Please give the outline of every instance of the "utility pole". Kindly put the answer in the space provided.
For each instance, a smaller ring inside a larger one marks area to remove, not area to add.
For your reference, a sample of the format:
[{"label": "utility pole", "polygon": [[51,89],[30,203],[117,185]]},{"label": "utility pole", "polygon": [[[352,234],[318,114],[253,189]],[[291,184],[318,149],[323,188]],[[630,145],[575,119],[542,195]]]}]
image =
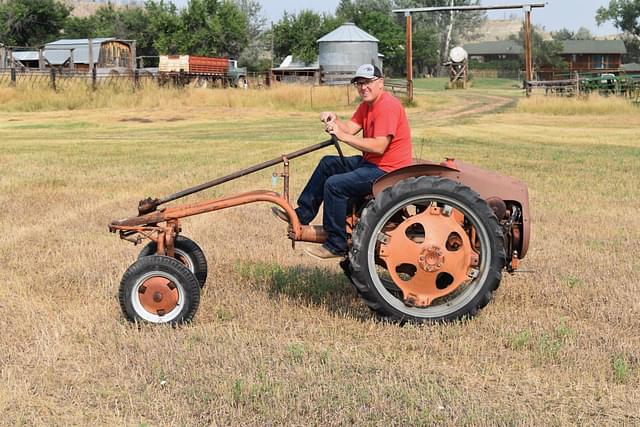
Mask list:
[{"label": "utility pole", "polygon": [[533,71],[532,48],[532,38],[531,15],[531,5],[527,5],[523,7],[525,16],[524,23],[524,28],[525,58],[525,79],[529,81],[533,80]]},{"label": "utility pole", "polygon": [[406,47],[407,51],[406,56],[406,68],[407,90],[407,94],[409,102],[413,102],[413,69],[412,62],[413,64],[412,45],[412,17],[410,12],[405,12],[406,22]]}]

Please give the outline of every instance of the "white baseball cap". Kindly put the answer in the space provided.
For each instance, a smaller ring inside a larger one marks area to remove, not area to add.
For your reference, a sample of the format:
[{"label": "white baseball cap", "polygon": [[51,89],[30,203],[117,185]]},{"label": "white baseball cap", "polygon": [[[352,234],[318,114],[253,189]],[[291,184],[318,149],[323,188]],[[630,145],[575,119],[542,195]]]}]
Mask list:
[{"label": "white baseball cap", "polygon": [[360,78],[372,80],[373,79],[382,78],[383,76],[381,70],[377,66],[370,64],[362,64],[357,70],[355,76],[351,79],[351,83],[353,83]]}]

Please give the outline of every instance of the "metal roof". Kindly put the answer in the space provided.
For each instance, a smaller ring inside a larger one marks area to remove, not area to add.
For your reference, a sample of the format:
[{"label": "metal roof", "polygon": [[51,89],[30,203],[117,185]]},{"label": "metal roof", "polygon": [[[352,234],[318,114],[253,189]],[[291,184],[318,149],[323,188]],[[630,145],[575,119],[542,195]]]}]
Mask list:
[{"label": "metal roof", "polygon": [[469,55],[521,55],[524,51],[523,46],[512,40],[508,40],[504,41],[491,41],[469,44],[464,45],[464,48]]},{"label": "metal roof", "polygon": [[39,60],[39,56],[37,51],[19,51],[17,52],[13,52],[12,55],[15,60],[22,61],[37,61]]},{"label": "metal roof", "polygon": [[[74,63],[85,64],[89,64],[89,39],[62,39],[46,44],[44,50],[44,57],[53,65],[61,65],[70,59],[70,52],[73,48],[73,57]],[[91,40],[93,55],[93,64],[97,63],[101,45],[105,42],[117,40],[115,38],[96,38]]]},{"label": "metal roof", "polygon": [[[87,46],[89,39],[61,39],[56,41],[52,42],[46,44],[45,47],[50,46],[60,47],[65,46],[63,47],[71,46],[69,47],[83,46]],[[108,38],[93,38],[92,41],[93,44],[97,44],[99,45],[107,41],[117,40],[113,36]]]},{"label": "metal roof", "polygon": [[288,55],[282,62],[279,66],[271,69],[271,70],[276,71],[293,71],[297,70],[301,71],[306,70],[315,70],[319,69],[319,65],[317,59],[313,64],[305,63],[296,59],[292,55]]},{"label": "metal roof", "polygon": [[621,40],[567,40],[562,42],[563,44],[563,54],[626,54],[627,52],[624,42]]},{"label": "metal roof", "polygon": [[379,42],[379,40],[361,29],[354,24],[349,22],[342,25],[336,29],[317,40],[318,43],[325,42]]},{"label": "metal roof", "polygon": [[[62,65],[69,60],[70,56],[70,50],[49,50],[43,49],[43,59],[52,65]],[[13,52],[12,54],[14,59],[20,61],[39,61],[39,51],[20,51],[18,52]],[[81,63],[82,61],[75,60],[76,63]],[[74,49],[74,59],[75,57],[75,51]],[[87,61],[84,63],[88,63],[88,59]]]},{"label": "metal roof", "polygon": [[640,64],[636,63],[630,63],[626,64],[622,64],[620,67],[620,70],[627,72],[640,72]]},{"label": "metal roof", "polygon": [[[562,54],[566,55],[579,54],[626,54],[627,50],[622,40],[567,40],[561,42],[563,49]],[[504,41],[491,41],[468,44],[463,47],[470,55],[515,55],[523,53],[523,47],[517,42],[510,40]]]}]

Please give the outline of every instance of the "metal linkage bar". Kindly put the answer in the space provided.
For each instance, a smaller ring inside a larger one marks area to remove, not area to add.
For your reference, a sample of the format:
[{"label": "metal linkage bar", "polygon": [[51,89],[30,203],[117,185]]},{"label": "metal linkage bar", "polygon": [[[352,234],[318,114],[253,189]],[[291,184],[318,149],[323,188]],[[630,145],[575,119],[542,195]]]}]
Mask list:
[{"label": "metal linkage bar", "polygon": [[295,158],[335,144],[332,139],[296,151],[274,159],[253,166],[225,176],[213,180],[184,190],[159,199],[152,199],[148,198],[140,201],[138,207],[139,215],[149,213],[156,209],[159,205],[190,195],[244,176],[273,166],[283,162],[285,158],[290,161]]}]

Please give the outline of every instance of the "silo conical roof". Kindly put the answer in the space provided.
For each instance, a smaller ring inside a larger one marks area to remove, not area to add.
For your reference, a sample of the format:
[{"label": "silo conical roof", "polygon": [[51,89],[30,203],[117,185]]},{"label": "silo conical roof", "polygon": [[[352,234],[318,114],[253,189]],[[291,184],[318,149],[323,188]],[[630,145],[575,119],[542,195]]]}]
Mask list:
[{"label": "silo conical roof", "polygon": [[379,40],[358,27],[353,23],[346,23],[317,40],[318,43],[323,42],[379,42]]}]

